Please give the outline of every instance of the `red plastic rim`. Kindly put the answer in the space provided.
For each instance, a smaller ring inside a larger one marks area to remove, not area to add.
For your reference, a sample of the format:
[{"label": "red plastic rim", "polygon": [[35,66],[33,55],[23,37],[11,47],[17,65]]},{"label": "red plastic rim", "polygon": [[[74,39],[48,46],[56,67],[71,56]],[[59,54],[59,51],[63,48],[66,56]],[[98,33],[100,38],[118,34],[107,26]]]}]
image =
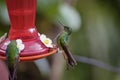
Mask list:
[{"label": "red plastic rim", "polygon": [[[32,41],[22,42],[25,44],[25,48],[20,54],[20,61],[29,61],[43,58],[53,54],[57,52],[58,48],[57,50],[57,47],[52,48],[42,47],[40,46],[42,45],[40,39],[36,39]],[[7,46],[6,43],[7,43],[11,40],[7,39],[5,41],[0,44],[0,59],[5,60],[6,60],[6,52],[5,54]]]},{"label": "red plastic rim", "polygon": [[[31,61],[35,60],[40,59],[53,54],[57,52],[57,48],[53,48],[55,49],[50,49],[50,51],[49,52],[45,54],[42,54],[31,56],[22,57],[24,56],[21,57],[20,55],[20,61]],[[0,54],[0,59],[5,60],[6,60],[6,57],[1,55]]]}]

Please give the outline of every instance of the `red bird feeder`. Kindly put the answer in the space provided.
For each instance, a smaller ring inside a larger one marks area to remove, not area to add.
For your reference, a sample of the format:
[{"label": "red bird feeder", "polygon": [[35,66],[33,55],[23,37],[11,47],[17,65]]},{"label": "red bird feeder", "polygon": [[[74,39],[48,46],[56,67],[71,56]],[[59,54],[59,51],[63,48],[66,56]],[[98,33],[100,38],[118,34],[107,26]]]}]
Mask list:
[{"label": "red bird feeder", "polygon": [[36,6],[36,0],[6,0],[7,4],[7,7],[10,20],[11,25],[10,30],[8,36],[8,38],[0,44],[0,59],[1,59],[5,60],[6,58],[6,53],[5,53],[7,46],[6,44],[10,42],[12,40],[20,39],[22,40],[24,45],[25,45],[25,49],[20,53],[20,60],[23,61],[29,61],[38,59],[48,56],[57,52],[57,47],[50,48],[45,46],[40,39],[40,35],[38,35],[38,32],[35,26],[35,22]]}]

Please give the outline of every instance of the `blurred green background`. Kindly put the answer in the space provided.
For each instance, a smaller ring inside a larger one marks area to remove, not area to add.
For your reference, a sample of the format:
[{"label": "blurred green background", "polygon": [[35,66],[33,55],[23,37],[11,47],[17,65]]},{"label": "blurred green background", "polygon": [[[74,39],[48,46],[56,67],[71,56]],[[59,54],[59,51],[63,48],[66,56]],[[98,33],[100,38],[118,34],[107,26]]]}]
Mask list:
[{"label": "blurred green background", "polygon": [[[120,57],[120,6],[120,1],[118,0],[37,0],[37,5],[36,22],[36,26],[39,32],[45,34],[51,38],[54,39],[56,36],[61,30],[60,26],[57,22],[58,20],[65,25],[72,27],[73,31],[72,36],[71,34],[69,45],[70,49],[73,54],[92,58],[96,59],[113,66],[120,66],[120,61],[119,63]],[[43,60],[39,60],[35,62],[21,62],[19,66],[18,76],[18,80],[120,80],[120,74],[110,71],[94,66],[84,63],[78,62],[78,64],[75,68],[70,70],[66,70],[66,67],[64,63],[63,57],[59,54],[55,54]],[[1,37],[4,33],[9,31],[9,26],[10,26],[8,14],[6,8],[5,0],[0,0],[0,35]]]}]

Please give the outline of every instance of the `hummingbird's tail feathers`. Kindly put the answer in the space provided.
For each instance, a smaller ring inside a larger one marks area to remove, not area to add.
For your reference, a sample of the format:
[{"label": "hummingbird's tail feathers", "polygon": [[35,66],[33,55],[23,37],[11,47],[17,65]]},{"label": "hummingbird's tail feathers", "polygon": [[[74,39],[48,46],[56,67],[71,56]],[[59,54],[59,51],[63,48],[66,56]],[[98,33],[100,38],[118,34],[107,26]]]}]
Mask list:
[{"label": "hummingbird's tail feathers", "polygon": [[14,80],[13,77],[13,69],[10,70],[9,68],[9,80]]},{"label": "hummingbird's tail feathers", "polygon": [[9,80],[13,80],[11,75],[9,75]]},{"label": "hummingbird's tail feathers", "polygon": [[72,55],[67,46],[61,44],[62,47],[65,53],[64,56],[66,58],[68,67],[75,67],[73,66],[77,65],[77,63],[75,59]]}]

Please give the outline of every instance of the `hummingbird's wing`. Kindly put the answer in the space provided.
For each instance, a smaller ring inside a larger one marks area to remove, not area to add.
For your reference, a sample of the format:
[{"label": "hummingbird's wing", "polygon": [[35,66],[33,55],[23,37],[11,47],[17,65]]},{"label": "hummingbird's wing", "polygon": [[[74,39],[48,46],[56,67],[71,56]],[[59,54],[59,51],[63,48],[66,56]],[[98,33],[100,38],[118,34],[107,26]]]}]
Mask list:
[{"label": "hummingbird's wing", "polygon": [[19,62],[19,57],[15,58],[15,63],[13,67],[14,68],[11,68],[9,76],[9,80],[17,80],[17,70]]},{"label": "hummingbird's wing", "polygon": [[15,59],[14,69],[13,72],[12,79],[15,80],[17,79],[17,70],[19,63],[20,60],[18,55]]},{"label": "hummingbird's wing", "polygon": [[67,45],[62,43],[60,40],[60,44],[65,53],[64,56],[67,60],[68,67],[74,67],[72,66],[77,65],[77,63],[73,56],[72,55]]},{"label": "hummingbird's wing", "polygon": [[9,80],[16,80],[17,78],[17,70],[20,59],[19,61],[19,57],[15,57],[14,65],[13,66],[9,66]]}]

